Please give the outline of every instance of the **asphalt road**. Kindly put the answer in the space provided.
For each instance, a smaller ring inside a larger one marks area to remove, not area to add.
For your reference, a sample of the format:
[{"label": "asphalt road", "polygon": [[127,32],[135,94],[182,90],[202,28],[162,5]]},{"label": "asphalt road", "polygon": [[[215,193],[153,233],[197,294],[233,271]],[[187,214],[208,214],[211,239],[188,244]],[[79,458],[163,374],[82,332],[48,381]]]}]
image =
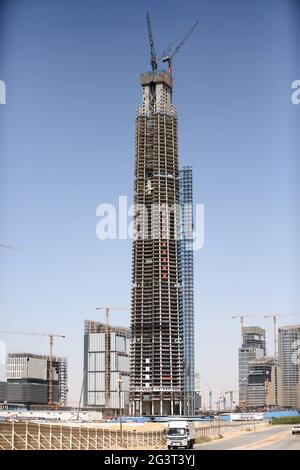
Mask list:
[{"label": "asphalt road", "polygon": [[291,432],[290,432],[288,437],[273,444],[261,447],[259,450],[300,450],[300,435],[296,435],[292,436]]},{"label": "asphalt road", "polygon": [[208,444],[195,445],[195,450],[278,450],[300,450],[300,435],[293,436],[291,432],[291,426],[287,425],[280,426],[271,427],[266,430],[259,432],[250,432],[234,437],[226,439],[226,438],[214,441]]}]

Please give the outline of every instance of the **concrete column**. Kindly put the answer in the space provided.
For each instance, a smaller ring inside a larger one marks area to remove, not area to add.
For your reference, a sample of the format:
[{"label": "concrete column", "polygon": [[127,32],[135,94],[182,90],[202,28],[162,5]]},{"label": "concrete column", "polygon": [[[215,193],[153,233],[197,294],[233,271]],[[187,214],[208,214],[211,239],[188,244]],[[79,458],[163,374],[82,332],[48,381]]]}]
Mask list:
[{"label": "concrete column", "polygon": [[152,412],[151,410],[152,417],[154,414],[154,400],[152,400],[152,406],[151,404],[152,408]]},{"label": "concrete column", "polygon": [[180,399],[179,406],[179,414],[182,415],[182,402]]},{"label": "concrete column", "polygon": [[142,399],[140,399],[139,405],[140,411],[139,409],[140,413],[140,416],[142,416]]},{"label": "concrete column", "polygon": [[130,399],[129,404],[129,416],[132,416],[132,402]]},{"label": "concrete column", "polygon": [[174,414],[173,399],[172,397],[171,402],[171,416],[175,415]]},{"label": "concrete column", "polygon": [[160,414],[162,417],[163,413],[163,401],[161,397],[160,399]]}]

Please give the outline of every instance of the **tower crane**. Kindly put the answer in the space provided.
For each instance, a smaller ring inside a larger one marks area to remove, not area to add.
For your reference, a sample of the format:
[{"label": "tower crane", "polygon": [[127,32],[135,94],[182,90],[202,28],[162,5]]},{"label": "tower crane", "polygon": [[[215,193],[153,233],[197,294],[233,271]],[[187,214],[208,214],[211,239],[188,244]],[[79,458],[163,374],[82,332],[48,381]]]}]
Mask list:
[{"label": "tower crane", "polygon": [[232,315],[231,318],[234,319],[238,318],[240,319],[241,329],[243,328],[244,324],[244,318],[250,318],[263,317],[260,315]]},{"label": "tower crane", "polygon": [[213,389],[209,383],[207,381],[208,390],[203,390],[203,392],[206,391],[208,391],[209,405],[209,411],[212,412],[213,406],[213,392],[218,392],[218,394],[222,394],[222,390],[218,389]]},{"label": "tower crane", "polygon": [[150,16],[149,12],[147,12],[147,16],[146,14],[147,20],[148,33],[150,48],[150,63],[153,71],[154,71],[158,68],[156,53],[155,49],[153,36],[152,31]]},{"label": "tower crane", "polygon": [[0,244],[0,248],[5,249],[19,251],[21,251],[21,248],[15,247],[16,246],[6,245]]},{"label": "tower crane", "polygon": [[[243,328],[244,322],[244,318],[253,318],[257,317],[264,318],[269,318],[273,319],[273,325],[274,347],[274,351],[275,361],[277,358],[278,352],[277,341],[278,343],[277,336],[277,319],[278,317],[299,316],[300,314],[274,314],[270,315],[234,315],[230,317],[233,318],[240,318],[241,326],[241,334]],[[275,404],[277,407],[278,403],[278,376],[276,362],[275,363]]]},{"label": "tower crane", "polygon": [[273,319],[273,323],[274,341],[274,356],[276,357],[278,352],[277,343],[277,317],[297,316],[299,316],[300,314],[274,314],[272,315],[264,315],[264,318],[271,318]]},{"label": "tower crane", "polygon": [[[272,318],[273,320],[273,326],[274,346],[274,350],[275,362],[277,359],[278,349],[277,345],[278,341],[277,338],[277,317],[281,317],[294,316],[294,315],[290,314],[275,314],[273,315],[264,315],[264,318]],[[275,406],[278,406],[278,374],[276,362],[275,363]],[[295,316],[299,315],[300,314],[295,314]]]},{"label": "tower crane", "polygon": [[241,328],[241,332],[244,325],[244,318],[271,318],[273,319],[274,333],[274,356],[277,356],[277,317],[278,317],[299,316],[300,314],[275,314],[271,315],[232,315],[231,318],[234,319],[239,318],[240,320]]},{"label": "tower crane", "polygon": [[163,52],[162,56],[160,58],[163,62],[167,62],[168,64],[168,74],[172,76],[172,61],[174,57],[178,52],[179,50],[187,40],[193,32],[198,25],[200,21],[197,21],[188,32],[176,47],[173,46],[173,45]]},{"label": "tower crane", "polygon": [[48,400],[48,404],[51,405],[53,404],[53,372],[52,368],[53,362],[53,341],[54,337],[65,338],[65,335],[56,334],[39,332],[29,332],[9,331],[0,331],[1,334],[17,334],[21,335],[40,336],[48,336],[49,338],[49,387]]},{"label": "tower crane", "polygon": [[100,310],[105,312],[105,367],[105,407],[108,408],[109,406],[109,328],[110,330],[109,323],[109,316],[111,311],[128,311],[128,308],[122,308],[124,307],[119,308],[115,307],[105,306],[103,307],[96,307],[97,312],[98,311]]}]

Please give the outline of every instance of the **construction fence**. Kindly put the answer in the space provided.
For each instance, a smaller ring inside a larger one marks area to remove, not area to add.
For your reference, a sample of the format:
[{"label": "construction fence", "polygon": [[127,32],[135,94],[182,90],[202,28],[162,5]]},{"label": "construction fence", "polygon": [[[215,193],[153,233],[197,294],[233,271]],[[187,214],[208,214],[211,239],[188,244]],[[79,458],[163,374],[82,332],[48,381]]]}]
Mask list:
[{"label": "construction fence", "polygon": [[[164,430],[123,430],[122,436],[120,430],[89,426],[79,425],[65,425],[45,423],[19,422],[0,422],[0,450],[88,450],[133,449],[156,449],[165,448],[166,444],[166,439]],[[196,426],[196,437],[210,437],[243,431],[253,431],[261,429],[269,424],[265,422],[261,423],[254,422],[220,423],[215,422],[211,424]]]},{"label": "construction fence", "polygon": [[96,427],[48,424],[32,423],[28,422],[2,422],[0,425],[0,450],[101,450],[127,448],[161,448],[164,444],[164,431],[130,431],[124,430],[121,437],[121,430],[113,430]]}]

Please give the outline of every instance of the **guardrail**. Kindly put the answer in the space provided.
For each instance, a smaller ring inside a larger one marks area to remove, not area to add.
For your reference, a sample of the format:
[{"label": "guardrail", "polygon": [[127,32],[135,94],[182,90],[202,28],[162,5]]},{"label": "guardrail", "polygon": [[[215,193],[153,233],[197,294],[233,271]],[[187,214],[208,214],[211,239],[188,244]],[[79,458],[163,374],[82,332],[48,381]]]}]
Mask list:
[{"label": "guardrail", "polygon": [[222,435],[231,432],[245,431],[248,429],[252,431],[258,430],[264,427],[270,426],[268,419],[263,421],[249,421],[229,422],[225,424],[221,421],[220,423],[214,422],[209,425],[204,426],[196,427],[196,434],[201,437],[212,437],[220,434]]}]

